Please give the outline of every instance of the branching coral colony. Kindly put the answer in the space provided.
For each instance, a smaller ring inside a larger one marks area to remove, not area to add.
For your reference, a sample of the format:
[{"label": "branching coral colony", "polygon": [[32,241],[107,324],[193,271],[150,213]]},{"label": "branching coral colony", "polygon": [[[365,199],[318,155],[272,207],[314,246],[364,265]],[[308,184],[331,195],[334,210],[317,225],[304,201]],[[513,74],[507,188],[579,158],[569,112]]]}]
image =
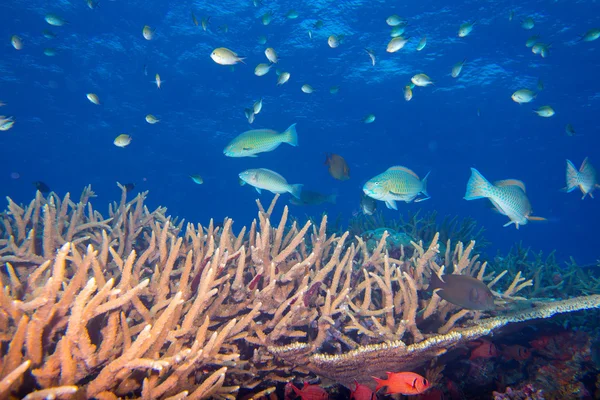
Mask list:
[{"label": "branching coral colony", "polygon": [[[354,381],[372,385],[371,375],[383,375],[385,371],[421,367],[454,346],[489,333],[509,323],[548,317],[557,313],[600,307],[600,296],[587,296],[540,304],[532,301],[512,312],[519,291],[533,283],[517,274],[505,290],[498,291],[503,274],[490,273],[472,252],[475,243],[447,245],[440,255],[437,234],[430,243],[415,243],[396,259],[385,254],[385,235],[373,251],[359,238],[326,234],[326,216],[319,225],[288,226],[288,208],[275,228],[270,221],[276,198],[266,211],[259,202],[258,220],[234,235],[230,218],[220,227],[178,223],[166,216],[164,207],[151,212],[143,204],[146,192],[127,203],[124,187],[120,203],[111,205],[107,219],[93,209],[88,200],[94,195],[88,186],[77,203],[51,193],[46,199],[39,193],[28,206],[19,206],[8,198],[8,210],[0,216],[0,280],[0,399],[11,396],[114,399],[122,395],[131,398],[234,398],[241,388],[269,392],[275,383],[290,380],[299,373],[315,374],[348,386]],[[469,275],[486,282],[505,309],[497,315],[462,309],[426,291],[431,274],[443,272]]]}]

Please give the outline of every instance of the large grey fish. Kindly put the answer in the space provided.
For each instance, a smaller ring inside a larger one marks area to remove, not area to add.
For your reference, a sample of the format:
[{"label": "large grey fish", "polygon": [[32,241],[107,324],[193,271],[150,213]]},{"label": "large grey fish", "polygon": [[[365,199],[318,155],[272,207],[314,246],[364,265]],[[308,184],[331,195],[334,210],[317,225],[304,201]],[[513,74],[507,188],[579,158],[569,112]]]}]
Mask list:
[{"label": "large grey fish", "polygon": [[450,274],[444,275],[440,278],[434,271],[432,273],[428,290],[432,291],[448,302],[470,310],[492,310],[496,308],[494,301],[494,297],[490,289],[481,281],[471,276]]}]

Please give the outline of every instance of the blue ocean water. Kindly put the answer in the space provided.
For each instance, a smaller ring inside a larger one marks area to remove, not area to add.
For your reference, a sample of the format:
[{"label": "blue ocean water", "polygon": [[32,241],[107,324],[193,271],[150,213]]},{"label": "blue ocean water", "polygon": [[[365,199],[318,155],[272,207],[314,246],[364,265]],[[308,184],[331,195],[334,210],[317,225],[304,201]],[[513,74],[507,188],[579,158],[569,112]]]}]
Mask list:
[{"label": "blue ocean water", "polygon": [[[246,168],[269,168],[282,174],[292,183],[303,183],[307,189],[339,194],[337,204],[308,207],[289,206],[293,216],[326,214],[347,221],[357,209],[364,181],[395,165],[404,165],[422,176],[431,171],[428,188],[431,199],[422,203],[399,204],[399,210],[383,210],[387,219],[409,211],[437,211],[441,215],[472,216],[485,228],[490,253],[505,252],[516,242],[547,252],[556,249],[560,260],[572,256],[582,265],[598,260],[597,233],[600,222],[600,199],[581,199],[580,191],[564,194],[566,158],[578,167],[586,156],[600,169],[599,139],[600,125],[600,41],[577,42],[584,32],[600,26],[600,4],[595,1],[557,1],[491,2],[469,1],[450,6],[448,2],[336,1],[317,0],[302,2],[264,0],[256,7],[252,1],[102,1],[92,10],[84,0],[47,2],[6,0],[0,4],[0,101],[5,103],[0,112],[17,120],[13,128],[0,134],[0,195],[28,203],[35,193],[34,181],[43,181],[61,196],[70,191],[74,199],[88,183],[98,195],[93,205],[105,214],[108,202],[120,198],[116,182],[136,184],[135,191],[150,190],[149,207],[167,206],[170,214],[194,223],[233,217],[235,230],[250,223],[256,214],[256,197],[267,205],[273,195],[265,191],[260,197],[250,186],[239,186],[237,175]],[[532,222],[516,230],[514,225],[504,228],[507,218],[491,212],[485,200],[463,201],[471,166],[492,181],[510,178],[524,180],[535,215],[548,218],[548,222]],[[269,128],[281,131],[297,122],[299,147],[284,146],[254,158],[226,158],[221,151],[230,140],[248,129]],[[395,13],[407,19],[408,45],[395,54],[385,52],[391,30],[385,19]],[[254,76],[254,66],[266,62],[264,48],[275,47],[281,59],[277,67],[292,74],[288,83],[277,87],[275,70],[262,77]],[[340,154],[349,162],[351,179],[343,182],[332,179],[323,163],[327,152]],[[232,68],[214,63],[209,54],[217,47],[227,47],[246,59]],[[436,85],[414,89],[414,98],[407,103],[401,91],[415,73],[427,73]],[[511,93],[520,88],[535,89],[539,78],[545,85],[532,103],[519,105],[511,100]],[[524,42],[535,33],[552,46],[546,59],[532,53]],[[263,97],[263,110],[249,126],[243,110]],[[531,109],[550,104],[557,112],[552,118],[539,118]],[[113,139],[121,133],[132,135],[132,143],[124,149],[113,146]],[[70,22],[60,27],[49,26],[43,19],[50,12]],[[460,24],[476,20],[473,32],[465,38],[456,37]],[[466,58],[466,64],[458,79],[450,77],[451,66]],[[191,11],[198,19],[211,17],[207,32],[192,22]],[[326,42],[331,34],[344,36],[339,48],[330,48]],[[21,37],[25,46],[19,52],[10,45],[11,34]],[[144,25],[157,29],[151,42],[141,36]],[[520,22],[530,16],[536,23],[532,30],[523,29]],[[373,67],[364,48],[374,49],[378,63]],[[150,126],[143,118],[150,112],[162,121]],[[85,98],[90,91],[100,96],[100,107]],[[188,175],[201,174],[205,184],[195,186]],[[265,27],[260,16],[272,11],[273,21]],[[362,123],[363,116],[372,113],[377,117],[373,124]],[[427,46],[419,52],[415,45],[426,34]],[[309,83],[316,91],[306,95],[299,88]],[[291,8],[299,13],[297,20],[284,17]],[[577,135],[566,136],[565,126],[571,123]],[[164,82],[159,90],[153,81],[157,72]],[[52,40],[41,35],[46,29],[58,35]],[[54,57],[44,55],[45,48],[57,49]],[[332,85],[340,85],[339,94],[328,92]],[[260,35],[267,36],[266,46],[257,42]],[[279,202],[288,204],[287,193]]]}]

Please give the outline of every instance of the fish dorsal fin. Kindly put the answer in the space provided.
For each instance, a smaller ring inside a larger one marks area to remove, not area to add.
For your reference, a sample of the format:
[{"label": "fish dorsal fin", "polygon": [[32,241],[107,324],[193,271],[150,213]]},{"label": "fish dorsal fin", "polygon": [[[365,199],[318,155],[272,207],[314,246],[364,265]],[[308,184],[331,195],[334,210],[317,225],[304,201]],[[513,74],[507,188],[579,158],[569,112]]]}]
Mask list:
[{"label": "fish dorsal fin", "polygon": [[407,173],[413,176],[417,179],[420,180],[419,176],[416,173],[406,167],[400,166],[389,167],[388,171],[402,171]]},{"label": "fish dorsal fin", "polygon": [[526,188],[524,183],[522,181],[514,179],[505,179],[507,180],[502,180],[494,182],[494,185],[498,187],[516,186],[520,187],[523,191],[524,192],[526,192]]},{"label": "fish dorsal fin", "polygon": [[260,168],[257,170],[263,171],[271,175],[277,176],[278,177],[285,181],[285,178],[283,176],[276,172],[275,171],[264,168]]},{"label": "fish dorsal fin", "polygon": [[587,176],[595,176],[595,170],[593,166],[588,162],[588,158],[586,157],[582,163],[582,164],[579,170],[582,173]]}]

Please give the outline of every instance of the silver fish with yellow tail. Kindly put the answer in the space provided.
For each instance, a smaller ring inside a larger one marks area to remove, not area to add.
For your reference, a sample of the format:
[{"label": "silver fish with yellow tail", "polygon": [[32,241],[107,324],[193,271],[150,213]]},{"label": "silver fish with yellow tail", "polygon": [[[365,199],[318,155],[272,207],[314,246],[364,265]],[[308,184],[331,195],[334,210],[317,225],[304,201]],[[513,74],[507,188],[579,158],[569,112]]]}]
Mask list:
[{"label": "silver fish with yellow tail", "polygon": [[514,223],[517,229],[520,225],[524,225],[531,221],[542,221],[546,220],[545,218],[532,216],[532,208],[526,193],[524,182],[514,179],[510,179],[494,182],[493,184],[486,180],[481,173],[474,168],[471,169],[472,174],[468,182],[465,196],[465,200],[473,200],[483,198],[488,198],[492,203],[498,212],[510,218],[510,221],[504,225],[504,228]]},{"label": "silver fish with yellow tail", "polygon": [[587,157],[586,157],[582,163],[581,167],[577,170],[574,164],[569,160],[567,160],[566,173],[566,183],[567,185],[564,191],[569,192],[579,188],[583,194],[582,201],[588,194],[591,198],[595,198],[592,193],[595,189],[600,188],[600,184],[598,184],[596,169],[590,164]]},{"label": "silver fish with yellow tail", "polygon": [[[395,166],[390,168],[383,173],[376,176],[367,181],[363,188],[363,192],[368,196],[374,199],[384,201],[387,207],[391,209],[397,210],[396,201],[404,201],[408,203],[413,201],[418,202],[426,200],[430,198],[426,187],[429,173],[421,180],[417,174],[408,168],[401,166]],[[416,199],[419,194],[425,195],[425,198]]]}]

